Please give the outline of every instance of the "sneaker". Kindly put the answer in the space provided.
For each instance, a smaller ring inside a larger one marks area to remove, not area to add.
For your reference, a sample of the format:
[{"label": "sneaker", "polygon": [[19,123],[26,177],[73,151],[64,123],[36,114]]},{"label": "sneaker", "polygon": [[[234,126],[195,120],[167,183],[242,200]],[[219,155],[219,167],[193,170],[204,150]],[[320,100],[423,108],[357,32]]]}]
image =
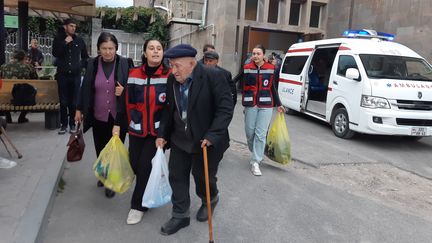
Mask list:
[{"label": "sneaker", "polygon": [[259,164],[255,162],[255,163],[252,164],[251,169],[252,174],[256,176],[260,176],[262,175],[261,171],[259,167]]},{"label": "sneaker", "polygon": [[16,162],[3,158],[0,157],[0,168],[7,169],[15,167],[17,164]]},{"label": "sneaker", "polygon": [[66,133],[66,127],[62,126],[58,132],[59,135],[62,135]]},{"label": "sneaker", "polygon": [[72,134],[77,132],[76,126],[75,125],[71,125],[73,126],[70,126],[70,131],[68,131]]},{"label": "sneaker", "polygon": [[127,221],[126,221],[128,225],[131,225],[139,223],[142,219],[144,213],[141,211],[133,209],[130,209],[129,213],[128,214]]}]

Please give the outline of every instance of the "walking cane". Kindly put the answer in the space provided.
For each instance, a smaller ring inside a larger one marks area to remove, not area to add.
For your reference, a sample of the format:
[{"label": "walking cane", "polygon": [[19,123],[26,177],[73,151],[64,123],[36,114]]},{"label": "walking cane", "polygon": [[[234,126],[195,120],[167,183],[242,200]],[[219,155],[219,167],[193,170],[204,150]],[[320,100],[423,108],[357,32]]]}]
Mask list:
[{"label": "walking cane", "polygon": [[205,181],[206,197],[206,201],[208,212],[208,217],[209,237],[209,243],[214,243],[213,238],[212,219],[212,212],[210,198],[209,178],[208,171],[208,163],[207,150],[207,146],[205,146],[203,147],[204,167]]}]

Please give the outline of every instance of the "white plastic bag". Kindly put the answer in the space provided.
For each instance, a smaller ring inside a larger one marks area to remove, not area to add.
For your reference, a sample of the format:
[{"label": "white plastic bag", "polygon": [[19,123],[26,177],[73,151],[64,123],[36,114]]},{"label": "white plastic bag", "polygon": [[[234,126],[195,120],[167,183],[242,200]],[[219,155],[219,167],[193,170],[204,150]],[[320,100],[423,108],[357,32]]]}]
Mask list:
[{"label": "white plastic bag", "polygon": [[171,201],[172,190],[170,186],[169,181],[168,175],[169,175],[167,163],[166,158],[162,149],[163,148],[158,148],[156,154],[152,160],[152,168],[147,185],[145,191],[143,195],[142,203],[142,207],[153,208],[159,207]]}]

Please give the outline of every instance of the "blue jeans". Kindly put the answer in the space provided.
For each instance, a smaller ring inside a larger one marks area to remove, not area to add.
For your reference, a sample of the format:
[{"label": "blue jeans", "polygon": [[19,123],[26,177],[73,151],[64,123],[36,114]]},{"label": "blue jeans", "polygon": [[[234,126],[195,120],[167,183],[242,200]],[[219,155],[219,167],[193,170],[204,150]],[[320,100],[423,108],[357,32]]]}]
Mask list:
[{"label": "blue jeans", "polygon": [[252,154],[252,157],[250,163],[260,163],[263,159],[266,141],[266,138],[272,116],[273,108],[260,108],[256,107],[245,107],[244,113],[245,117],[245,131],[247,139],[248,147]]}]

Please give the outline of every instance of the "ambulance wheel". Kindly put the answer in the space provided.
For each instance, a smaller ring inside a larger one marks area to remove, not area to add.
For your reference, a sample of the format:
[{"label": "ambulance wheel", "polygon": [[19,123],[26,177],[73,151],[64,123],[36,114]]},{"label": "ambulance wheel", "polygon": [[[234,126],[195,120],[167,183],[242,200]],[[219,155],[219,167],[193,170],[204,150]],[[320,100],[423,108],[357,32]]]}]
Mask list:
[{"label": "ambulance wheel", "polygon": [[332,120],[332,129],[335,135],[338,137],[346,139],[352,138],[355,133],[355,132],[350,130],[349,127],[349,118],[347,112],[345,108],[339,108],[333,113]]}]

